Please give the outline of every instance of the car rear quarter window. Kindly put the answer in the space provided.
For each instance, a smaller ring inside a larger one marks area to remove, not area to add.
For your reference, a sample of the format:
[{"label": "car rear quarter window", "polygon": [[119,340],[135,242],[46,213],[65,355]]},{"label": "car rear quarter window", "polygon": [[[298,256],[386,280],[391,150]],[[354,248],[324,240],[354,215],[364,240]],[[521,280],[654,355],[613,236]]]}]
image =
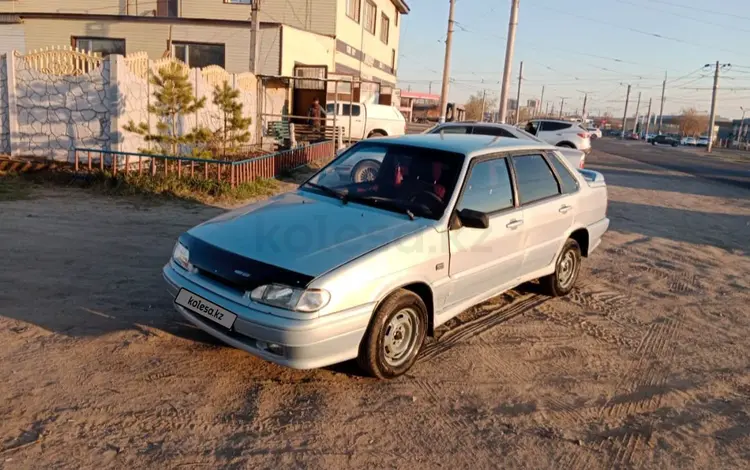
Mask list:
[{"label": "car rear quarter window", "polygon": [[506,158],[500,158],[481,162],[474,165],[465,186],[461,200],[457,207],[459,211],[463,209],[469,209],[486,213],[497,212],[514,206],[512,186]]},{"label": "car rear quarter window", "polygon": [[443,126],[445,127],[436,128],[433,133],[458,134],[471,134],[469,126]]},{"label": "car rear quarter window", "polygon": [[496,126],[474,126],[473,134],[493,136],[498,136],[510,138],[515,138],[517,137],[502,127]]},{"label": "car rear quarter window", "polygon": [[552,171],[545,160],[541,155],[526,155],[513,157],[513,163],[515,168],[520,204],[528,204],[549,197],[560,194],[558,184]]},{"label": "car rear quarter window", "polygon": [[571,124],[567,123],[553,122],[543,122],[542,125],[542,130],[545,131],[556,131],[566,129],[571,127]]},{"label": "car rear quarter window", "polygon": [[549,158],[562,184],[562,192],[565,194],[569,194],[575,192],[578,188],[578,182],[570,172],[557,154],[551,154]]}]

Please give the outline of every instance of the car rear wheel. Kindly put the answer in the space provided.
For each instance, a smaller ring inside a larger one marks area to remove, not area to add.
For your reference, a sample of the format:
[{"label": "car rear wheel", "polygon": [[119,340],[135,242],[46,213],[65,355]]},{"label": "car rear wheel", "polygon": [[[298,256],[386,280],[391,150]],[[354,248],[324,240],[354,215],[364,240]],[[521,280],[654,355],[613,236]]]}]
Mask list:
[{"label": "car rear wheel", "polygon": [[581,252],[580,247],[577,241],[571,238],[567,240],[557,260],[554,273],[540,279],[540,283],[543,291],[547,294],[554,297],[565,296],[571,291],[579,275],[581,263]]},{"label": "car rear wheel", "polygon": [[403,289],[399,289],[382,302],[371,321],[360,347],[357,360],[360,367],[374,377],[381,379],[388,379],[397,377],[405,373],[414,363],[425,339],[427,327],[427,310],[421,298],[412,292]]}]

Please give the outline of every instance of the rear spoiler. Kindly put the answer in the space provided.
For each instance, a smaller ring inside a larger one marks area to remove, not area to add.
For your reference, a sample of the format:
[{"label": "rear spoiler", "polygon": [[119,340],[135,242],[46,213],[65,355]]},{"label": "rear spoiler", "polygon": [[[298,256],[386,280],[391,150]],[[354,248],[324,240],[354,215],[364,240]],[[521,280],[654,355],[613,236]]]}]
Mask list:
[{"label": "rear spoiler", "polygon": [[579,171],[587,182],[590,187],[599,187],[606,186],[605,179],[601,173],[594,171],[586,169],[579,169]]}]

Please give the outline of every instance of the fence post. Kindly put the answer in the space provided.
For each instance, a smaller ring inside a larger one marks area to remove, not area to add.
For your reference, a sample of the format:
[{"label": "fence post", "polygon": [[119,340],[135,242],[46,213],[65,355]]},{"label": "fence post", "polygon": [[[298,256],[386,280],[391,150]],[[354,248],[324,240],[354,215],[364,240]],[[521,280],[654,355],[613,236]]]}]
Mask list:
[{"label": "fence post", "polygon": [[234,164],[230,164],[230,184],[232,188],[236,187],[235,174],[235,166]]},{"label": "fence post", "polygon": [[106,131],[109,136],[110,150],[115,151],[121,151],[123,140],[122,132],[120,128],[120,116],[124,116],[124,99],[120,97],[120,88],[119,77],[121,70],[125,67],[124,56],[112,54],[108,56],[104,59],[103,66],[108,68],[108,76],[104,75],[105,87],[105,92],[107,96],[108,106],[110,113],[110,128]]},{"label": "fence post", "polygon": [[75,172],[78,172],[79,170],[79,164],[78,151],[75,149],[73,149],[74,157],[74,168]]},{"label": "fence post", "polygon": [[8,121],[9,127],[8,131],[9,149],[11,156],[19,156],[19,140],[18,136],[19,132],[18,111],[17,103],[16,78],[17,67],[16,50],[10,50],[6,56],[6,68],[7,90]]},{"label": "fence post", "polygon": [[297,144],[296,139],[295,128],[295,124],[293,123],[289,123],[290,142],[290,146],[291,148],[295,148]]}]

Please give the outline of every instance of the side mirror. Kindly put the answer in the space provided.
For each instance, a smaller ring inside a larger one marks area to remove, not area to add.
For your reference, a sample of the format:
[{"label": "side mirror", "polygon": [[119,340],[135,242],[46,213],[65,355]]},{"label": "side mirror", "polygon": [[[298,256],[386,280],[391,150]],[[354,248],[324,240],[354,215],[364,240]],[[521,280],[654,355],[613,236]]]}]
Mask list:
[{"label": "side mirror", "polygon": [[483,229],[489,228],[489,219],[486,213],[481,212],[468,209],[463,209],[458,212],[458,218],[462,226],[470,228]]}]

